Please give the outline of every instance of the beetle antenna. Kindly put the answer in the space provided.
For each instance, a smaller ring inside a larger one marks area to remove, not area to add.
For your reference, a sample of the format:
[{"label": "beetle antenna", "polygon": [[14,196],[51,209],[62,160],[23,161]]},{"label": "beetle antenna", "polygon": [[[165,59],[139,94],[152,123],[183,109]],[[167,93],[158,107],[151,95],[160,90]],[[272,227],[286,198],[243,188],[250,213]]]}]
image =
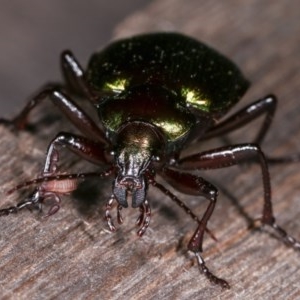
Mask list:
[{"label": "beetle antenna", "polygon": [[103,178],[108,176],[112,174],[113,169],[111,168],[107,170],[102,172],[93,172],[83,173],[63,174],[49,176],[45,176],[26,181],[17,185],[9,190],[4,194],[9,195],[10,195],[16,191],[31,185],[34,185],[39,184],[44,182],[57,181],[69,180],[80,179],[84,179],[94,177],[98,177]]}]

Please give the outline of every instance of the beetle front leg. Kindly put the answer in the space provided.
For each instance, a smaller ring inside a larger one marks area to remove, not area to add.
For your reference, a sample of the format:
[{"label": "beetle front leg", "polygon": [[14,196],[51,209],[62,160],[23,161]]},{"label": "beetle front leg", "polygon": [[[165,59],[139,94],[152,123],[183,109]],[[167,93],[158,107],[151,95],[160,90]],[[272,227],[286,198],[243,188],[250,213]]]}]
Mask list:
[{"label": "beetle front leg", "polygon": [[264,224],[273,228],[279,235],[282,241],[290,245],[300,251],[300,243],[295,239],[286,233],[284,229],[277,225],[273,212],[271,197],[271,192],[270,179],[267,162],[266,158],[258,145],[254,144],[240,144],[238,145],[223,147],[203,152],[186,157],[183,158],[178,161],[178,165],[180,168],[192,170],[209,169],[214,169],[227,167],[253,161],[259,162],[261,168],[264,193],[264,203],[261,221]]},{"label": "beetle front leg", "polygon": [[[56,204],[60,203],[59,197],[55,199],[56,194],[60,193],[65,194],[69,191],[72,191],[76,189],[78,184],[78,180],[90,178],[99,178],[101,179],[109,176],[114,172],[114,167],[111,166],[110,168],[104,171],[100,172],[76,173],[56,174],[52,176],[48,176],[40,177],[27,181],[17,185],[11,189],[6,192],[6,195],[9,195],[16,191],[31,185],[43,184],[44,188],[49,191],[46,196],[55,196],[52,200],[56,201]],[[24,200],[11,207],[0,209],[0,216],[7,216],[13,213],[16,213],[26,207],[29,208],[37,204],[41,210],[41,205],[43,201],[38,197],[38,193],[35,192],[28,197]],[[59,209],[59,205],[58,205],[53,205],[46,216],[52,215]]]},{"label": "beetle front leg", "polygon": [[[62,132],[55,137],[50,144],[47,151],[45,164],[41,176],[43,177],[55,174],[57,170],[57,164],[59,160],[59,155],[58,148],[63,147],[67,148],[76,154],[93,163],[107,163],[105,149],[103,144],[95,142],[94,141],[78,135]],[[55,202],[49,210],[47,216],[54,214],[59,210],[60,198],[57,194],[68,194],[77,188],[76,182],[70,182],[71,184],[62,185],[62,184],[57,185],[46,181],[41,184],[34,192],[31,197],[33,204],[37,204],[41,205],[44,201],[49,199],[53,201]]]},{"label": "beetle front leg", "polygon": [[58,147],[66,147],[70,150],[76,154],[89,161],[93,163],[100,164],[105,164],[109,163],[107,160],[107,155],[106,148],[104,144],[78,135],[65,132],[61,132],[52,140],[48,147],[47,151],[45,164],[44,168],[43,173],[52,173],[56,171],[56,166],[58,159]]},{"label": "beetle front leg", "polygon": [[[210,201],[208,206],[200,221],[197,217],[198,226],[188,244],[188,249],[194,253],[197,259],[198,264],[201,271],[210,281],[225,288],[229,288],[229,284],[224,280],[214,275],[207,267],[204,260],[199,253],[203,251],[203,242],[204,232],[207,231],[207,224],[214,210],[217,199],[218,191],[214,186],[202,178],[192,174],[179,172],[165,167],[162,172],[166,181],[179,191],[183,193],[198,196],[202,196]],[[159,189],[173,200],[184,208],[188,214],[192,214],[182,202],[177,200],[177,198],[168,190],[158,183],[153,179],[150,183]]]}]

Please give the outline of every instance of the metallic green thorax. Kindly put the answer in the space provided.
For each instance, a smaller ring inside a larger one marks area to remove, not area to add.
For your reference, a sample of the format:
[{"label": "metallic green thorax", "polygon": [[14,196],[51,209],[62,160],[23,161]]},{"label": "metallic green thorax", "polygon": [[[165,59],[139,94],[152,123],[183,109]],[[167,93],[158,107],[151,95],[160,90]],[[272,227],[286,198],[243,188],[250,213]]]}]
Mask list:
[{"label": "metallic green thorax", "polygon": [[137,119],[149,122],[159,127],[166,135],[169,141],[173,141],[187,134],[195,122],[194,116],[190,111],[190,107],[202,114],[207,114],[212,118],[217,118],[223,115],[240,99],[250,85],[235,65],[225,57],[198,41],[182,35],[173,33],[160,33],[143,35],[118,41],[112,44],[100,52],[93,55],[89,63],[86,75],[88,81],[94,90],[100,94],[104,92],[109,95],[106,100],[100,104],[100,117],[105,127],[111,132],[115,132],[123,122]]},{"label": "metallic green thorax", "polygon": [[173,141],[181,137],[185,136],[193,125],[195,121],[194,117],[186,106],[182,103],[178,102],[177,96],[165,89],[158,86],[146,85],[142,85],[130,89],[129,91],[124,91],[117,95],[112,99],[110,99],[101,104],[100,108],[100,116],[105,126],[111,131],[116,132],[123,123],[130,121],[146,121],[160,128],[164,133],[169,141]]}]

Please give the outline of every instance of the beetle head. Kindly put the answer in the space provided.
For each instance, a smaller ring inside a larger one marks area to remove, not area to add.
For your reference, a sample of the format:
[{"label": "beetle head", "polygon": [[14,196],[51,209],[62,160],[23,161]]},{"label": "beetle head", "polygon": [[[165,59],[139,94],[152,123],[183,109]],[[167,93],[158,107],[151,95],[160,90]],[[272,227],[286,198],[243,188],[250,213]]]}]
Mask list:
[{"label": "beetle head", "polygon": [[131,121],[122,126],[118,133],[116,142],[117,148],[115,152],[115,156],[116,164],[119,170],[114,183],[113,192],[119,204],[124,207],[128,206],[127,200],[128,194],[131,194],[132,200],[132,207],[138,207],[142,205],[145,200],[148,184],[145,176],[145,172],[150,166],[151,162],[157,158],[162,151],[164,141],[157,128],[152,125],[151,124],[139,121]]}]

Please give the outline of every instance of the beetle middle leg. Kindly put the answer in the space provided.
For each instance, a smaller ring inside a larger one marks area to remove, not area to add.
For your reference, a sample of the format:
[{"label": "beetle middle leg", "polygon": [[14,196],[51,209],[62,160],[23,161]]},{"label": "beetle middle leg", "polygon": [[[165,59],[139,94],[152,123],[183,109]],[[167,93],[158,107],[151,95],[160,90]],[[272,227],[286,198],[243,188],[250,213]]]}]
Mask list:
[{"label": "beetle middle leg", "polygon": [[267,161],[259,146],[255,144],[240,144],[238,145],[228,146],[215,149],[188,156],[183,158],[178,161],[178,167],[180,168],[192,170],[209,169],[214,169],[227,167],[251,161],[255,161],[259,163],[261,168],[264,193],[264,203],[261,221],[262,223],[271,227],[275,230],[280,237],[282,241],[300,251],[300,243],[295,239],[286,233],[286,231],[277,224],[273,212],[271,197],[271,187]]},{"label": "beetle middle leg", "polygon": [[[263,122],[256,136],[252,142],[260,145],[263,141],[270,127],[276,110],[277,104],[277,98],[273,95],[268,95],[256,101],[245,107],[226,119],[222,121],[218,124],[212,127],[201,137],[201,141],[226,134],[238,129],[247,124],[264,115],[266,115]],[[270,157],[266,156],[266,160],[270,163],[275,164],[281,163],[285,163],[300,162],[300,156],[299,153],[280,157]]]},{"label": "beetle middle leg", "polygon": [[202,140],[207,139],[225,134],[233,131],[240,128],[261,116],[265,115],[264,121],[258,133],[253,142],[259,145],[263,140],[270,127],[276,110],[277,104],[277,98],[273,95],[268,95],[256,101],[245,107],[226,119],[222,121],[218,124],[212,127],[201,139]]}]

